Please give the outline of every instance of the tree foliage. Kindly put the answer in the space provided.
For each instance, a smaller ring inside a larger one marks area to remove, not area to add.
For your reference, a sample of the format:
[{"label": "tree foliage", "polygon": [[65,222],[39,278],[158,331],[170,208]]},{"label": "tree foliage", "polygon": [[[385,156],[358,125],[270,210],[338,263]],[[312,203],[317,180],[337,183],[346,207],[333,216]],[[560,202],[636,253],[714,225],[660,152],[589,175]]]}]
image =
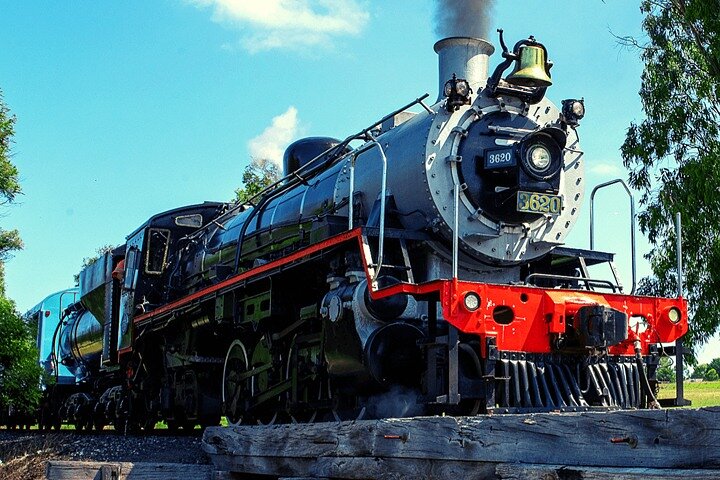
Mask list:
[{"label": "tree foliage", "polygon": [[29,327],[16,312],[14,304],[8,299],[0,298],[0,353],[0,407],[12,406],[16,411],[32,412],[37,405],[41,394],[39,386],[43,371],[38,362],[38,354],[35,344],[35,340]]},{"label": "tree foliage", "polygon": [[[2,92],[0,90],[0,206],[12,203],[21,192],[19,181],[19,173],[16,167],[11,160],[11,147],[13,139],[16,117],[10,113],[8,108],[4,103]],[[5,230],[0,227],[0,262],[6,259],[9,252],[15,250],[22,248],[22,244],[19,234],[16,230]]]},{"label": "tree foliage", "polygon": [[658,381],[665,382],[675,382],[676,378],[675,365],[671,358],[666,356],[660,357],[660,363],[656,372],[656,376]]},{"label": "tree foliage", "polygon": [[715,370],[720,374],[720,358],[715,358],[708,364],[709,368],[711,368]]},{"label": "tree foliage", "polygon": [[718,380],[718,374],[716,369],[711,366],[711,364],[698,364],[694,369],[691,378],[695,379],[699,379],[707,381],[714,381]]},{"label": "tree foliage", "polygon": [[251,162],[245,169],[243,173],[242,180],[243,186],[235,190],[236,195],[235,200],[240,203],[246,203],[265,188],[269,186],[280,179],[281,173],[279,167],[274,163],[267,159],[263,159],[253,158]]},{"label": "tree foliage", "polygon": [[[5,408],[12,406],[16,412],[32,413],[40,397],[40,381],[43,371],[38,362],[38,354],[35,344],[35,337],[32,327],[24,322],[17,313],[13,302],[5,298],[4,263],[11,251],[22,248],[22,244],[18,231],[0,229],[0,407]],[[15,118],[4,103],[2,93],[0,90],[0,207],[12,203],[21,192],[18,170],[11,160],[11,148],[14,134]]]},{"label": "tree foliage", "polygon": [[654,276],[641,282],[643,292],[671,296],[676,294],[677,273],[673,219],[678,211],[683,216],[683,253],[686,293],[691,312],[690,332],[687,338],[691,347],[695,349],[717,331],[720,323],[720,121],[720,0],[642,0],[640,9],[645,15],[643,27],[647,35],[646,44],[630,38],[624,41],[639,48],[645,65],[640,93],[646,120],[630,125],[622,150],[625,165],[630,169],[629,182],[641,192],[639,224],[653,246],[648,256]]}]

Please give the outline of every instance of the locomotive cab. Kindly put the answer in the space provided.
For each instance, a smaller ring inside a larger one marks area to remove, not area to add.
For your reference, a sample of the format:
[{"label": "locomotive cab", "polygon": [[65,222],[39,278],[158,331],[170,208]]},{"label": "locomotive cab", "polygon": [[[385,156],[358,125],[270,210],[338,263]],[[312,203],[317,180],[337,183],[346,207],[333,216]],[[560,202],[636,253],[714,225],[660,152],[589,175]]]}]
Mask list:
[{"label": "locomotive cab", "polygon": [[227,208],[228,204],[213,202],[177,208],[154,216],[127,237],[125,249],[123,280],[119,308],[120,327],[118,332],[117,349],[120,354],[130,349],[133,341],[132,319],[137,315],[153,309],[168,300],[172,294],[170,278],[175,271],[180,268],[180,251],[191,241],[190,236],[217,217]]}]

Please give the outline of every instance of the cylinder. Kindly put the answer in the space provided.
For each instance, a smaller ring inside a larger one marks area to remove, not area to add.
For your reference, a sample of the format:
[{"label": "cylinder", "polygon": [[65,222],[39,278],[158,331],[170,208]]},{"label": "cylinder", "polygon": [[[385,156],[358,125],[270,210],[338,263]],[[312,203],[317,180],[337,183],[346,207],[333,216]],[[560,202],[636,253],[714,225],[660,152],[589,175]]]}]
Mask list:
[{"label": "cylinder", "polygon": [[457,78],[467,80],[474,93],[479,92],[487,84],[488,74],[489,57],[495,50],[492,44],[483,39],[467,37],[449,37],[435,43],[434,50],[438,54],[439,66],[439,91],[438,102],[444,98],[444,85],[455,74]]}]

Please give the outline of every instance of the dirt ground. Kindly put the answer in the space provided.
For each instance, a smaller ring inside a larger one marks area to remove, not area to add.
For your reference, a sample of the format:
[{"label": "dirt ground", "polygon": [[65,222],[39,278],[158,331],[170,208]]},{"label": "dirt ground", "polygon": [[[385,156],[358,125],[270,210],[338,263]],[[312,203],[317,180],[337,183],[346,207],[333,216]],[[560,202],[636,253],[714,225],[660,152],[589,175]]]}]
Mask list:
[{"label": "dirt ground", "polygon": [[0,480],[33,480],[45,478],[45,462],[50,459],[65,460],[178,463],[201,464],[210,463],[201,447],[202,439],[199,433],[192,436],[146,436],[118,435],[111,431],[100,434],[77,434],[63,431],[44,434],[36,431],[29,432],[0,430]]}]

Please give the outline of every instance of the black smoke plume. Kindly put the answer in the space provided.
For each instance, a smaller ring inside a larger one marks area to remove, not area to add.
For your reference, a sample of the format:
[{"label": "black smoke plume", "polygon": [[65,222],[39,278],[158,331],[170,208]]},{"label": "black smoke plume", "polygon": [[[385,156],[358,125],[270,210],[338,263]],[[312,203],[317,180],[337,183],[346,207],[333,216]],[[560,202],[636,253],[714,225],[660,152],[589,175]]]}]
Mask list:
[{"label": "black smoke plume", "polygon": [[456,37],[470,37],[487,39],[495,0],[435,0],[435,31],[439,38]]}]

